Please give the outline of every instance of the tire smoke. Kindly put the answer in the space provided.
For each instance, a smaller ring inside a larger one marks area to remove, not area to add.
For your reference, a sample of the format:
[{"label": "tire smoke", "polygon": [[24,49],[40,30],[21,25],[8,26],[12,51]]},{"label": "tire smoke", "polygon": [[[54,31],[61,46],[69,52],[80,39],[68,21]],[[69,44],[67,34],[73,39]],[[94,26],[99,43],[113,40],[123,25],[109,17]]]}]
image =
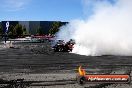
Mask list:
[{"label": "tire smoke", "polygon": [[[65,26],[61,27],[59,32],[57,34],[57,39],[62,39],[66,41],[68,41],[69,39],[73,39],[77,42],[76,43],[72,52],[77,54],[84,55],[92,56],[111,55],[117,55],[128,56],[132,56],[132,0],[118,0],[112,4],[112,3],[109,2],[109,0],[94,0],[92,9],[93,11],[92,15],[88,17],[84,20],[74,20]],[[84,0],[86,1],[88,0]]]}]

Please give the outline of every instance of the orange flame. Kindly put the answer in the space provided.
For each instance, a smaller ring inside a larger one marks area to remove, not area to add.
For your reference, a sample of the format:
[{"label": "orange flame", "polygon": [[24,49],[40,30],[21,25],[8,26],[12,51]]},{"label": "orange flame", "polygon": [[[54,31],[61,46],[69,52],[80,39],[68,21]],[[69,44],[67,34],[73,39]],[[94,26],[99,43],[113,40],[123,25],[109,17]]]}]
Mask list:
[{"label": "orange flame", "polygon": [[86,74],[85,70],[81,68],[83,67],[81,66],[79,66],[78,71],[80,76],[85,76]]}]

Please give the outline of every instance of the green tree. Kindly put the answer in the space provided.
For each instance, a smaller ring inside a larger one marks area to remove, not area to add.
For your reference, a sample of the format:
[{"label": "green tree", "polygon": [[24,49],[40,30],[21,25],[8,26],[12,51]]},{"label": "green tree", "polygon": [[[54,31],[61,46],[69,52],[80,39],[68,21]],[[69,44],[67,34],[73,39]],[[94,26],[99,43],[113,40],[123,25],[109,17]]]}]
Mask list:
[{"label": "green tree", "polygon": [[15,26],[11,25],[9,26],[8,35],[9,38],[15,38],[13,37],[17,34],[15,33],[14,32],[14,27]]},{"label": "green tree", "polygon": [[37,32],[38,35],[42,35],[43,33],[43,32],[41,27],[38,27]]},{"label": "green tree", "polygon": [[1,24],[0,26],[0,34],[2,34],[3,33]]},{"label": "green tree", "polygon": [[50,34],[54,34],[59,31],[59,26],[60,28],[61,24],[60,22],[53,22],[51,26],[51,29],[49,31]]},{"label": "green tree", "polygon": [[28,34],[25,26],[23,28],[22,25],[18,24],[16,25],[15,26],[15,27],[12,25],[9,26],[8,36],[11,38],[15,38],[19,36],[27,35]]},{"label": "green tree", "polygon": [[14,27],[13,33],[17,35],[15,36],[22,36],[23,34],[23,30],[22,25],[18,24]]},{"label": "green tree", "polygon": [[23,35],[27,35],[28,34],[25,26],[23,28]]}]

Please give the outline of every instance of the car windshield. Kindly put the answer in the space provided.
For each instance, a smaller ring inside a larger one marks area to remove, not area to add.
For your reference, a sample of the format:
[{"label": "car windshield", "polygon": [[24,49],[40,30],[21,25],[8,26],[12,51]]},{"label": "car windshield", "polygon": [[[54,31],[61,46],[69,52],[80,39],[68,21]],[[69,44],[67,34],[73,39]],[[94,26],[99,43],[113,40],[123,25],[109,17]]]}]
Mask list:
[{"label": "car windshield", "polygon": [[57,44],[58,43],[59,44],[63,44],[65,42],[62,40],[58,40]]}]

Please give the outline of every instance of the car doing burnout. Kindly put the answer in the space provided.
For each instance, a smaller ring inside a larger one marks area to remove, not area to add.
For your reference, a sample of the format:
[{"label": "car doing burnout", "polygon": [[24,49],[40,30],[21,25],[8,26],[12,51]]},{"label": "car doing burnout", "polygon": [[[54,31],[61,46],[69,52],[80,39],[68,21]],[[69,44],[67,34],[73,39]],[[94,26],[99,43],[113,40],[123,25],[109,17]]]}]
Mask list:
[{"label": "car doing burnout", "polygon": [[56,46],[53,46],[54,51],[57,52],[71,52],[75,43],[72,39],[71,40],[65,43],[64,40],[58,40],[56,44],[54,45]]}]

